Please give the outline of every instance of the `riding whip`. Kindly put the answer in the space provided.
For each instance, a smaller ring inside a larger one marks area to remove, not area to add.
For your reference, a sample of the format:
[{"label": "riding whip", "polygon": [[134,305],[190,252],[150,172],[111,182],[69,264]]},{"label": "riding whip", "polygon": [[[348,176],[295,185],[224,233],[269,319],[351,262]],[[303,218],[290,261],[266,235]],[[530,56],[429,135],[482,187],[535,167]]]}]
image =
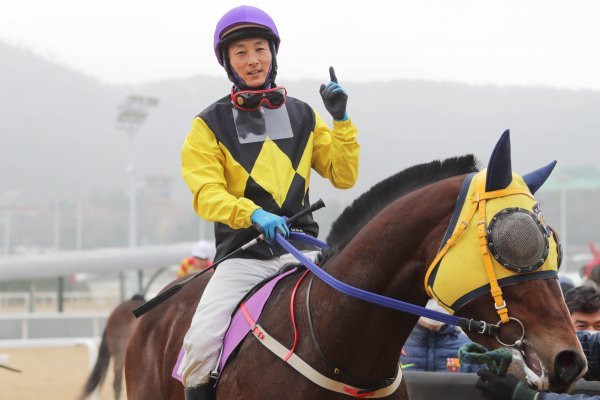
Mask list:
[{"label": "riding whip", "polygon": [[[176,283],[145,303],[133,310],[133,314],[138,318],[178,292],[189,282],[211,269],[215,269],[219,264],[264,239],[262,232],[256,237],[242,246],[214,262],[211,267],[207,268],[188,277],[181,281]],[[289,226],[297,220],[302,217],[325,206],[324,201],[320,199],[304,210],[287,219],[286,223]]]}]

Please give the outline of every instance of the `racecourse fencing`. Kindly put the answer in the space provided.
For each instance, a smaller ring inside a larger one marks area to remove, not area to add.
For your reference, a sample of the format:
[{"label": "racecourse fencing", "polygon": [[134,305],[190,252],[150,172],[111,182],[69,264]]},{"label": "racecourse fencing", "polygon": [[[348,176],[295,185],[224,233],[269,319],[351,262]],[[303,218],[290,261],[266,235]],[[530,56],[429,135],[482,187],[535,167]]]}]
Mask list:
[{"label": "racecourse fencing", "polygon": [[97,338],[101,337],[108,317],[107,313],[64,314],[60,313],[42,314],[25,314],[0,315],[0,340],[44,339],[76,338],[83,337],[93,337]]},{"label": "racecourse fencing", "polygon": [[[18,310],[25,311],[41,309],[49,309],[56,310],[57,307],[59,294],[55,291],[51,292],[47,291],[42,291],[28,292],[23,291],[19,292],[10,292],[0,293],[0,310]],[[105,308],[110,309],[119,303],[119,297],[117,293],[112,294],[76,291],[63,292],[63,301],[67,307],[76,307],[80,306],[84,307]]]}]

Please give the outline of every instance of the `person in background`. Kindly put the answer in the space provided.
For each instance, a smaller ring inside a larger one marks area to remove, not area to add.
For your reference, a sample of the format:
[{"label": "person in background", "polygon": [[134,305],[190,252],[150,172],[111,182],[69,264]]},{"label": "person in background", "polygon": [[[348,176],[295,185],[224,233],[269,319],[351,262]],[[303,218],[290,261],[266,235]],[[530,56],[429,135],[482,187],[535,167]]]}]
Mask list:
[{"label": "person in background", "polygon": [[215,251],[215,247],[210,243],[204,240],[200,240],[195,245],[192,251],[192,256],[183,260],[177,272],[177,278],[183,278],[189,274],[199,272],[211,266]]},{"label": "person in background", "polygon": [[579,286],[568,291],[565,296],[565,302],[569,311],[574,326],[576,330],[585,330],[600,331],[600,291],[594,287],[590,286]]},{"label": "person in background", "polygon": [[[223,339],[230,321],[231,314],[242,297],[256,284],[275,273],[288,262],[295,261],[295,257],[273,243],[277,232],[288,238],[290,230],[318,237],[318,225],[308,213],[288,227],[286,219],[310,207],[309,190],[310,176],[313,169],[337,188],[350,189],[358,179],[359,156],[358,131],[346,112],[348,93],[338,82],[334,69],[329,69],[330,82],[321,85],[319,89],[325,108],[333,118],[333,129],[306,103],[287,95],[287,89],[276,84],[277,54],[281,40],[273,19],[262,10],[249,6],[239,6],[227,12],[217,23],[213,42],[216,58],[233,84],[229,94],[213,103],[196,117],[182,148],[182,175],[193,195],[193,207],[202,218],[215,222],[216,257],[220,259],[254,238],[259,230],[266,239],[247,248],[221,263],[206,286],[183,342],[184,354],[178,373],[182,376],[186,400],[207,400],[215,397],[212,371],[216,368]],[[291,244],[304,253],[307,258],[314,260],[320,253],[316,247],[305,242],[291,239]]]},{"label": "person in background", "polygon": [[[480,367],[473,364],[461,364],[457,354],[458,349],[463,345],[470,342],[469,338],[458,327],[427,318],[421,317],[405,343],[401,357],[402,367],[406,370],[433,371],[466,372],[476,372]],[[447,312],[443,308],[439,306],[435,300],[429,300],[427,307],[436,311]]]},{"label": "person in background", "polygon": [[[572,395],[561,393],[542,392],[531,389],[528,385],[511,374],[501,377],[486,369],[481,369],[476,373],[481,377],[476,383],[476,387],[482,392],[483,396],[486,400],[600,400],[600,396],[590,396],[583,394]],[[600,381],[600,332],[577,331],[577,336],[580,342],[588,364],[588,370],[583,378],[589,381]]]}]

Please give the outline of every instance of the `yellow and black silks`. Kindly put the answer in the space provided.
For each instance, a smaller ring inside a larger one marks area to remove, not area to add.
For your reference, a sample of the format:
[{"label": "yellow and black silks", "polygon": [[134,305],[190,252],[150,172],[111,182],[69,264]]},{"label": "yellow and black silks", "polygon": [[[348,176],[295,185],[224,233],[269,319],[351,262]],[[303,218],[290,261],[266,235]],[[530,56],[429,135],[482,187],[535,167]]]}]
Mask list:
[{"label": "yellow and black silks", "polygon": [[[226,96],[210,106],[195,118],[192,129],[185,141],[182,151],[182,175],[194,195],[193,204],[197,213],[206,220],[215,221],[216,260],[234,250],[256,236],[256,230],[251,227],[250,215],[258,208],[283,216],[291,216],[310,206],[309,197],[310,170],[314,170],[338,188],[350,188],[357,180],[359,160],[359,145],[357,141],[357,129],[351,121],[334,121],[334,130],[330,129],[317,113],[304,102],[291,97],[285,100],[294,137],[250,143],[241,143],[237,136],[230,97]],[[270,248],[264,243],[259,243],[240,253],[239,257],[266,259],[272,257],[282,250],[277,246]],[[318,233],[318,227],[310,214],[296,221],[293,228],[316,237]],[[292,243],[305,250],[307,244],[303,242]]]}]

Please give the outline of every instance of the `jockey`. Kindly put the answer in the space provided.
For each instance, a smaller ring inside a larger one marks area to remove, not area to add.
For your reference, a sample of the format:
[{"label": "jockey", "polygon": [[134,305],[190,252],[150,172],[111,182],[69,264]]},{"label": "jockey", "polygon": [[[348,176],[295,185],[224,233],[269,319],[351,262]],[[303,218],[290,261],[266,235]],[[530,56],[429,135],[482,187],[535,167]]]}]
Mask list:
[{"label": "jockey", "polygon": [[[184,340],[185,354],[179,370],[183,379],[186,400],[213,399],[215,394],[214,387],[209,381],[210,372],[217,366],[220,349],[235,306],[248,290],[295,258],[276,245],[271,245],[276,231],[287,237],[290,232],[285,219],[309,207],[309,185],[311,167],[338,188],[351,188],[357,180],[359,161],[359,147],[356,128],[346,113],[347,93],[337,82],[334,70],[330,69],[331,82],[321,86],[320,91],[325,107],[333,118],[333,131],[308,104],[287,95],[287,91],[275,83],[277,72],[276,57],[280,42],[278,31],[272,18],[261,10],[251,6],[240,6],[229,11],[218,21],[214,36],[214,51],[219,64],[223,66],[233,84],[231,93],[211,105],[195,118],[182,150],[182,174],[192,193],[194,209],[204,219],[215,222],[216,258],[221,258],[256,237],[258,228],[267,240],[252,246],[220,264],[206,287]],[[296,221],[290,229],[317,237],[319,227],[310,214]],[[315,248],[303,242],[291,242],[313,260],[319,255]]]},{"label": "jockey", "polygon": [[208,242],[204,240],[200,240],[195,245],[192,251],[192,256],[183,260],[177,272],[177,279],[187,276],[189,274],[199,272],[213,265],[211,260],[214,253],[214,247]]}]

